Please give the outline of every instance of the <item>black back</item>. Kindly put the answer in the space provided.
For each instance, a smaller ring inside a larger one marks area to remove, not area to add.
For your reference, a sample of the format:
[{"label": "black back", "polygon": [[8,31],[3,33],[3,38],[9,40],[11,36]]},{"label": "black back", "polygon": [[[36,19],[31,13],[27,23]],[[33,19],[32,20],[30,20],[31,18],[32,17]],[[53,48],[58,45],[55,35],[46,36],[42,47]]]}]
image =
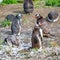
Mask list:
[{"label": "black back", "polygon": [[5,17],[7,20],[13,21],[13,20],[15,16],[12,14],[10,14]]}]

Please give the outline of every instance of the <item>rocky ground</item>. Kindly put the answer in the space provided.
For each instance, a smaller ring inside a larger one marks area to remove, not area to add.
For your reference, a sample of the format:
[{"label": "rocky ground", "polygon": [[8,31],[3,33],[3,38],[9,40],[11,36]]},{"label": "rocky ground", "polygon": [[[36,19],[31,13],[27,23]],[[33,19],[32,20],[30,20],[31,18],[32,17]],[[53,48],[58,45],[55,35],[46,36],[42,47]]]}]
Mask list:
[{"label": "rocky ground", "polygon": [[[16,46],[12,47],[7,45],[1,44],[0,47],[0,60],[21,60],[19,59],[24,60],[60,60],[60,18],[57,22],[53,23],[48,22],[51,33],[55,34],[56,35],[49,38],[45,38],[45,36],[43,42],[43,47],[42,51],[38,52],[36,49],[22,50],[21,51],[21,47],[14,47]],[[21,33],[20,40],[23,41],[24,44],[22,45],[24,45],[28,46],[26,45],[31,46],[31,38],[32,30],[34,26],[36,21],[32,16],[36,14],[37,13],[39,13],[45,18],[47,15],[51,10],[55,10],[58,11],[58,12],[60,16],[60,7],[50,7],[46,8],[48,7],[41,8],[43,7],[39,8],[35,8],[33,13],[29,15],[28,14],[24,14],[23,10],[23,6],[20,4],[15,5],[13,4],[14,5],[0,6],[0,22],[4,20],[6,16],[6,15],[10,14],[14,14],[14,15],[20,12],[23,13],[23,17],[22,20],[23,18],[22,25],[22,29]],[[8,27],[0,27],[0,40],[4,40],[7,36],[11,34],[11,31],[10,26],[6,26]]]}]

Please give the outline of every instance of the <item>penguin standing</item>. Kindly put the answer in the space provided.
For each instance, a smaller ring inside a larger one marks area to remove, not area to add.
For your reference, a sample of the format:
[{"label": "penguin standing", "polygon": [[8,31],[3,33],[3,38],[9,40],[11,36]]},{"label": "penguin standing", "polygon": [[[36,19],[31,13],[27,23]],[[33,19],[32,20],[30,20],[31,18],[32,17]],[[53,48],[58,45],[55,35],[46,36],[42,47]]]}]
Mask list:
[{"label": "penguin standing", "polygon": [[15,16],[12,22],[11,26],[11,30],[13,35],[16,34],[16,35],[20,35],[21,30],[21,26],[22,18],[22,14],[19,14]]},{"label": "penguin standing", "polygon": [[31,37],[32,44],[32,48],[38,48],[38,50],[41,50],[42,48],[43,34],[42,29],[40,28],[38,24],[35,26],[34,27],[34,28],[32,32],[32,39]]},{"label": "penguin standing", "polygon": [[28,12],[29,14],[33,12],[34,9],[33,2],[32,0],[24,0],[24,4],[23,5],[24,11],[27,15]]}]

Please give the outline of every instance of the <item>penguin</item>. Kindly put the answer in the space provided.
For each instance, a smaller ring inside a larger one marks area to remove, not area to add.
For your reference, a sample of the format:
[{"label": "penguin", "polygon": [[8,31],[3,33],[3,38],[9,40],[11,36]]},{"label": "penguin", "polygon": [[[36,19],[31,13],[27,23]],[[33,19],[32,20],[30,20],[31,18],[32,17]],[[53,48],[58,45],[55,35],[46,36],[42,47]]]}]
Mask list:
[{"label": "penguin", "polygon": [[33,1],[31,0],[24,0],[24,4],[23,5],[24,11],[27,15],[28,12],[29,14],[33,12],[34,8]]},{"label": "penguin", "polygon": [[59,15],[57,11],[51,11],[48,13],[47,20],[47,21],[51,22],[55,22],[58,21],[59,17]]},{"label": "penguin", "polygon": [[16,15],[13,20],[11,26],[11,31],[13,35],[16,34],[16,35],[20,35],[21,29],[22,18],[22,14],[20,13]]},{"label": "penguin", "polygon": [[39,24],[35,25],[33,30],[32,33],[32,39],[31,37],[32,44],[32,48],[37,48],[38,50],[42,50],[42,47],[43,35],[42,29],[37,25]]}]

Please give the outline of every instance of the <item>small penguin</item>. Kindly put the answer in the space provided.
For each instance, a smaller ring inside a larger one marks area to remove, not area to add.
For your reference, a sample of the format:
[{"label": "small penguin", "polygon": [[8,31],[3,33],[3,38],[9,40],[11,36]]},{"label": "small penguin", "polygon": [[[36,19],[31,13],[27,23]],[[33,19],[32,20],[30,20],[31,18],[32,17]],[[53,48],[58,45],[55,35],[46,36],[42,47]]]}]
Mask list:
[{"label": "small penguin", "polygon": [[41,50],[42,49],[42,45],[43,35],[42,29],[38,26],[38,23],[34,28],[32,34],[32,39],[31,37],[32,44],[32,48],[38,48],[38,50]]},{"label": "small penguin", "polygon": [[58,21],[59,17],[59,15],[57,11],[52,11],[48,13],[47,20],[50,22],[54,22]]},{"label": "small penguin", "polygon": [[24,11],[27,15],[28,12],[29,14],[33,12],[34,8],[33,1],[31,0],[24,0],[24,4],[23,5]]},{"label": "small penguin", "polygon": [[12,34],[20,35],[21,29],[22,18],[22,14],[19,14],[15,16],[12,22],[11,27]]}]

